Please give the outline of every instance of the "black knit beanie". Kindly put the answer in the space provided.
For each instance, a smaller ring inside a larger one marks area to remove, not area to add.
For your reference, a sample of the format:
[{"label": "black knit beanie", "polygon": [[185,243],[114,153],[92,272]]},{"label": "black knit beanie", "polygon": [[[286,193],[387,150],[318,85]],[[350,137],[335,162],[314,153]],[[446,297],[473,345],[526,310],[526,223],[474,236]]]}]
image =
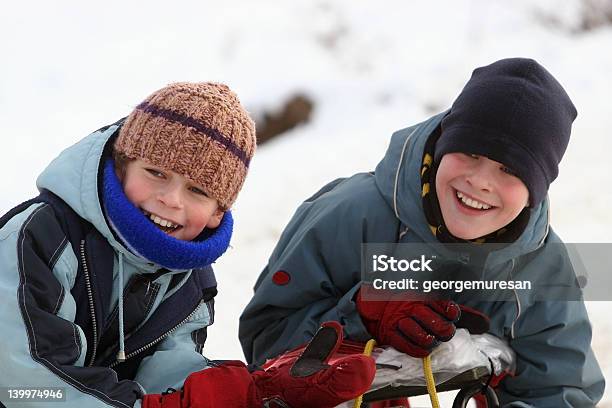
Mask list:
[{"label": "black knit beanie", "polygon": [[530,206],[535,207],[545,198],[550,184],[558,175],[558,165],[568,145],[572,123],[578,114],[574,105],[561,85],[547,70],[532,59],[510,58],[474,70],[470,79],[453,104],[450,112],[441,123],[442,134],[435,148],[435,162],[439,163],[444,153],[461,152],[486,156],[509,167],[527,186],[530,196]]}]

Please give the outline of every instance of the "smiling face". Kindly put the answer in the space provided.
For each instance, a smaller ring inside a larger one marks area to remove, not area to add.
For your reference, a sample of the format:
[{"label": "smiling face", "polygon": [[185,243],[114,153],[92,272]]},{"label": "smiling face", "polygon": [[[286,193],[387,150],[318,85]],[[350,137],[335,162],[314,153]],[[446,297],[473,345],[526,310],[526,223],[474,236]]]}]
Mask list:
[{"label": "smiling face", "polygon": [[224,212],[220,210],[216,200],[206,195],[202,186],[193,183],[180,174],[151,165],[139,159],[129,161],[125,165],[123,171],[118,172],[126,195],[130,202],[140,209],[149,220],[166,233],[178,239],[189,241],[195,238],[206,228],[214,228],[218,227],[222,219]]},{"label": "smiling face", "polygon": [[513,221],[528,204],[529,195],[528,190],[524,183],[502,164],[482,156],[459,153],[448,153],[443,156],[438,167],[436,175],[436,190],[437,196],[444,221],[450,233],[456,237],[469,240],[481,237],[498,230]]}]

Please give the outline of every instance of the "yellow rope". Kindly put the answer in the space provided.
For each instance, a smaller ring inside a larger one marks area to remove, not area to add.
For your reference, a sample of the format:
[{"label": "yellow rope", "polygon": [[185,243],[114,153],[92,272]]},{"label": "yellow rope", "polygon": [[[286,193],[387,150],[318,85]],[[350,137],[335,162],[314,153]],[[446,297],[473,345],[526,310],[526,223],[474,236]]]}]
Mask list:
[{"label": "yellow rope", "polygon": [[431,364],[431,358],[428,354],[423,360],[423,369],[426,381],[427,388],[431,403],[433,408],[440,408],[440,404],[438,398],[435,386],[435,381],[433,375]]},{"label": "yellow rope", "polygon": [[[431,363],[431,359],[429,355],[422,359],[423,363],[423,369],[427,387],[428,392],[432,406],[432,408],[440,408],[440,404],[438,399],[437,392],[435,386],[435,382],[432,370]],[[371,356],[373,349],[376,345],[376,341],[374,339],[370,339],[365,345],[363,355]],[[354,402],[353,408],[360,408],[363,400],[363,395],[360,395]]]},{"label": "yellow rope", "polygon": [[[376,344],[376,342],[374,339],[370,339],[366,344],[364,348],[363,355],[370,356]],[[362,403],[363,398],[363,394],[356,399],[355,400],[353,407],[356,408],[360,408]]]}]

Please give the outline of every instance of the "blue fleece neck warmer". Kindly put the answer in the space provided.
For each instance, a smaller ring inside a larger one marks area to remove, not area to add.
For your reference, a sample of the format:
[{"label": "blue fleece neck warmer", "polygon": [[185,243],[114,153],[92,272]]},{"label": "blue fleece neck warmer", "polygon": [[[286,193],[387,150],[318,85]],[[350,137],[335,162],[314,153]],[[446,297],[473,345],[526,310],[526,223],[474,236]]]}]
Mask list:
[{"label": "blue fleece neck warmer", "polygon": [[104,165],[103,184],[103,201],[105,214],[111,226],[129,250],[149,261],[168,269],[179,270],[202,268],[211,264],[224,253],[229,245],[233,227],[233,219],[229,210],[225,213],[219,227],[213,230],[206,229],[192,241],[183,241],[166,234],[151,223],[139,209],[130,202],[124,193],[122,185],[114,170],[114,163],[113,159],[108,159]]}]

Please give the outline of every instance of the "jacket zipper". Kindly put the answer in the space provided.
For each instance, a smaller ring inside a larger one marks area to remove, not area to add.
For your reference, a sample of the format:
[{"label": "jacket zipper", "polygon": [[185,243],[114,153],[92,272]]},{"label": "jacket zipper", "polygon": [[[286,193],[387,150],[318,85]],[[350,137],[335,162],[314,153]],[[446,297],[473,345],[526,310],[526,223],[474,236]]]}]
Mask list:
[{"label": "jacket zipper", "polygon": [[[178,329],[178,328],[186,323],[195,314],[202,302],[199,302],[195,308],[186,318],[176,325],[171,329],[154,340],[134,351],[126,355],[126,360],[148,349],[158,343]],[[109,365],[109,368],[112,368],[121,363],[117,362],[119,361],[115,361]]]},{"label": "jacket zipper", "polygon": [[94,304],[93,295],[92,291],[90,278],[86,260],[85,251],[85,240],[81,240],[80,245],[80,250],[81,260],[84,272],[87,293],[88,297],[88,301],[92,320],[93,334],[93,340],[92,355],[89,362],[88,366],[92,366],[95,360],[97,349],[98,336],[97,335],[97,323]]},{"label": "jacket zipper", "polygon": [[[512,323],[510,335],[512,340],[515,338],[515,325],[521,315],[522,311],[520,299],[517,292],[515,288],[513,288],[513,291],[517,306],[517,313],[515,318]],[[538,246],[533,250],[535,251],[539,249],[543,246],[546,239],[548,235],[550,227],[550,206],[547,214],[547,218],[546,231],[543,237],[538,244]],[[513,276],[512,273],[515,267],[515,261],[513,257],[511,260],[510,279],[513,280]],[[548,200],[548,196],[544,199]]]}]

